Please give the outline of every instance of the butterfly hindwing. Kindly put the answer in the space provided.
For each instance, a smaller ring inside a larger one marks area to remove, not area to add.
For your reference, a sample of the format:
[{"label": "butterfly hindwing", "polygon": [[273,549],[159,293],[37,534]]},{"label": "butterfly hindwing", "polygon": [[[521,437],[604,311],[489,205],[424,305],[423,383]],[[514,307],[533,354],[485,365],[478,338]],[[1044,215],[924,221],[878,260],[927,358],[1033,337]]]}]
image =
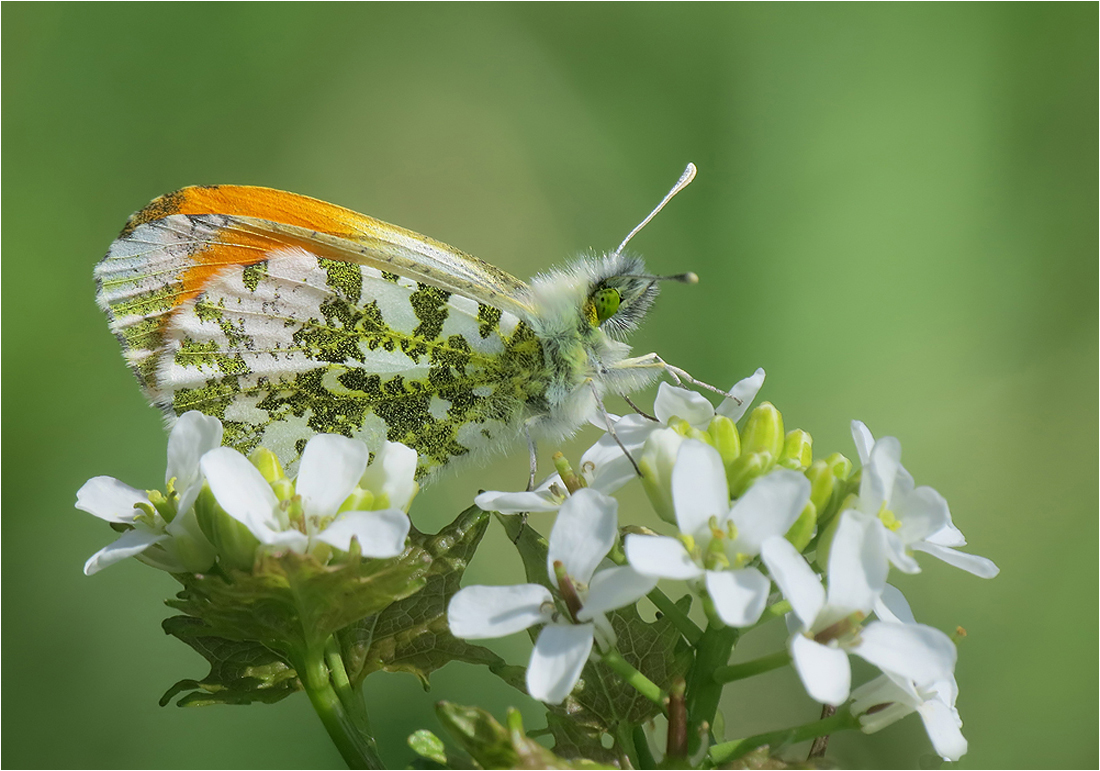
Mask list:
[{"label": "butterfly hindwing", "polygon": [[[262,443],[292,464],[311,435],[326,431],[359,437],[373,446],[383,437],[408,444],[420,453],[422,474],[516,434],[526,411],[536,407],[545,389],[541,345],[522,318],[522,307],[498,289],[523,287],[521,282],[444,246],[394,227],[327,204],[323,205],[360,219],[354,241],[348,223],[316,216],[307,225],[325,225],[328,239],[302,234],[302,216],[279,215],[289,224],[227,214],[180,213],[196,206],[187,194],[226,188],[191,188],[159,200],[134,216],[97,269],[101,302],[148,397],[171,416],[194,408],[223,419],[227,442],[246,452]],[[449,268],[449,287],[477,284],[477,291],[455,292],[424,280],[438,270],[440,254],[464,266],[464,272]],[[366,249],[363,244],[382,233],[397,250]],[[320,256],[323,251],[360,254],[359,264]],[[257,188],[232,188],[282,195],[294,203],[314,200]],[[417,249],[440,252],[423,262]],[[364,220],[374,231],[363,237]]]}]

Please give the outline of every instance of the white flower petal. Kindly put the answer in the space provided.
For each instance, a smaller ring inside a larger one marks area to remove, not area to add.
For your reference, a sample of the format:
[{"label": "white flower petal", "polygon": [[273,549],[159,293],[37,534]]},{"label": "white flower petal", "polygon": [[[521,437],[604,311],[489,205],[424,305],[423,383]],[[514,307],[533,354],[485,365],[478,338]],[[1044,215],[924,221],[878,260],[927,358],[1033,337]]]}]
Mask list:
[{"label": "white flower petal", "polygon": [[566,487],[557,473],[533,491],[521,492],[510,492],[488,491],[475,496],[475,504],[484,511],[494,511],[504,514],[556,511],[565,499],[549,489],[552,484],[556,484],[559,490],[564,491]]},{"label": "white flower petal", "polygon": [[883,503],[890,504],[896,479],[900,465],[901,449],[900,442],[894,437],[885,437],[875,442],[870,455],[869,461],[862,469],[860,492],[861,510],[873,515],[877,514]]},{"label": "white flower petal", "polygon": [[810,697],[821,703],[838,706],[848,698],[851,679],[851,672],[847,654],[844,650],[820,644],[800,634],[796,634],[790,641],[790,650],[794,666]]},{"label": "white flower petal", "polygon": [[369,453],[365,443],[335,434],[319,434],[309,440],[302,454],[294,491],[301,496],[303,507],[307,516],[332,517],[358,484],[367,464]]},{"label": "white flower petal", "polygon": [[882,542],[885,546],[888,561],[904,573],[915,574],[921,572],[920,565],[910,553],[900,537],[895,532],[887,530],[884,526],[879,528],[882,538]]},{"label": "white flower petal", "polygon": [[545,587],[534,583],[510,586],[471,586],[462,589],[453,596],[446,611],[451,633],[457,637],[468,639],[485,639],[505,636],[524,630],[535,624],[548,622],[552,616],[554,606],[551,594]]},{"label": "white flower petal", "polygon": [[118,523],[132,523],[139,512],[133,508],[139,503],[150,503],[145,492],[129,486],[112,477],[106,476],[98,476],[87,481],[78,492],[75,507],[106,521]]},{"label": "white flower petal", "polygon": [[709,544],[709,519],[715,516],[719,522],[724,522],[730,511],[728,485],[721,457],[713,447],[694,439],[687,439],[680,445],[671,477],[671,488],[678,526],[682,533],[704,539]]},{"label": "white flower petal", "polygon": [[701,577],[704,571],[693,562],[682,542],[672,537],[628,534],[625,539],[625,552],[632,567],[645,575],[681,580],[687,580]]},{"label": "white flower petal", "polygon": [[596,568],[614,545],[617,535],[617,501],[590,488],[582,488],[568,498],[561,507],[549,539],[547,563],[550,580],[557,586],[554,563],[560,561],[563,565],[566,573],[576,581],[587,584]]},{"label": "white flower petal", "polygon": [[751,405],[765,380],[765,370],[759,367],[753,375],[741,380],[732,387],[729,392],[736,399],[726,398],[715,412],[737,423]]},{"label": "white flower petal", "polygon": [[957,761],[967,752],[968,744],[961,732],[961,722],[956,711],[945,703],[937,699],[930,699],[917,708],[929,737],[936,751],[946,761]]},{"label": "white flower petal", "polygon": [[908,624],[915,624],[916,620],[907,601],[901,591],[892,585],[887,584],[875,605],[875,614],[880,620]]},{"label": "white flower petal", "polygon": [[165,534],[157,534],[150,531],[134,529],[123,533],[116,541],[97,552],[88,559],[84,567],[84,574],[89,576],[109,566],[132,556],[136,556],[152,545],[169,537]]},{"label": "white flower petal", "polygon": [[885,671],[891,672],[913,681],[919,686],[951,678],[954,670],[957,653],[954,643],[940,630],[921,624],[903,624],[880,621],[869,624],[860,632],[859,643],[849,650]]},{"label": "white flower petal", "polygon": [[593,577],[589,586],[588,595],[578,616],[578,620],[585,621],[592,619],[594,615],[617,609],[633,603],[650,592],[657,585],[657,577],[642,574],[629,566],[616,566],[599,571]]},{"label": "white flower petal", "polygon": [[919,542],[911,545],[912,550],[925,552],[943,561],[948,564],[982,578],[992,578],[999,574],[999,567],[993,562],[987,558],[958,551],[954,549],[926,542]]},{"label": "white flower petal", "polygon": [[852,511],[842,512],[830,549],[828,567],[828,603],[840,615],[847,615],[857,611],[869,614],[885,586],[889,566],[886,554],[884,530],[877,519],[864,516]]},{"label": "white flower petal", "polygon": [[397,509],[407,512],[413,498],[419,490],[419,485],[415,480],[418,458],[416,451],[401,443],[385,441],[363,473],[359,484],[362,488],[374,492],[377,507]]},{"label": "white flower petal", "polygon": [[914,490],[895,506],[894,512],[900,523],[897,533],[904,543],[908,545],[926,538],[942,530],[952,522],[947,501],[931,487],[923,486]]},{"label": "white flower petal", "polygon": [[353,511],[342,513],[321,532],[316,538],[327,543],[344,552],[350,551],[352,537],[357,537],[362,556],[374,558],[385,558],[397,556],[404,552],[406,538],[410,528],[409,518],[403,511],[395,509],[376,511]]},{"label": "white flower petal", "polygon": [[663,424],[667,425],[672,417],[679,417],[697,428],[705,428],[715,416],[713,405],[705,397],[694,391],[670,385],[666,382],[661,382],[653,407],[655,417]]},{"label": "white flower petal", "polygon": [[861,466],[865,466],[868,464],[871,452],[875,443],[873,435],[864,423],[854,419],[851,423],[851,430],[854,443],[856,447]]},{"label": "white flower petal", "polygon": [[773,579],[791,605],[792,609],[806,628],[810,628],[825,604],[825,591],[817,575],[799,552],[784,538],[773,538],[764,542],[761,547],[761,559],[767,567]]},{"label": "white flower petal", "polygon": [[200,463],[202,470],[219,505],[232,517],[243,524],[263,543],[271,543],[272,533],[279,529],[279,524],[273,514],[278,501],[270,486],[256,468],[240,453],[228,447],[219,447],[204,455]]},{"label": "white flower petal", "polygon": [[804,474],[780,468],[755,481],[746,493],[734,503],[730,516],[737,529],[736,539],[730,544],[730,550],[752,556],[759,554],[760,546],[768,538],[785,535],[798,518],[810,498],[811,484]]},{"label": "white flower petal", "polygon": [[925,539],[928,543],[932,543],[941,546],[957,548],[968,544],[962,532],[952,523],[948,523],[943,529],[929,536]]},{"label": "white flower petal", "polygon": [[559,704],[569,695],[576,683],[591,651],[594,639],[594,628],[591,624],[571,625],[550,624],[542,630],[536,642],[527,672],[527,685],[529,694],[534,698],[550,704]]},{"label": "white flower petal", "polygon": [[197,411],[190,411],[179,417],[173,427],[168,440],[165,482],[175,478],[174,488],[180,494],[179,511],[187,511],[200,493],[202,477],[199,463],[203,455],[221,445],[223,430],[220,420]]},{"label": "white flower petal", "polygon": [[736,627],[744,627],[755,623],[760,617],[766,605],[771,583],[756,567],[737,570],[725,571],[706,571],[706,587],[719,617],[728,625]]}]

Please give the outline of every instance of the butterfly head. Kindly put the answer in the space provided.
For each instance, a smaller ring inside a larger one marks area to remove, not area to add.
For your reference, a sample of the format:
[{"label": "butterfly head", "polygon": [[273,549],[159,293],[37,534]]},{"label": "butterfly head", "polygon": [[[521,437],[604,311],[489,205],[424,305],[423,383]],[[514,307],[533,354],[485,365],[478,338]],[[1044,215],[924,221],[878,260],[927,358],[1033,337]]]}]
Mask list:
[{"label": "butterfly head", "polygon": [[622,337],[637,328],[659,292],[659,283],[664,280],[673,280],[689,283],[697,281],[695,274],[690,273],[673,276],[655,276],[647,273],[643,260],[639,257],[615,252],[588,263],[589,290],[583,306],[583,315],[593,327],[597,327],[616,338]]}]

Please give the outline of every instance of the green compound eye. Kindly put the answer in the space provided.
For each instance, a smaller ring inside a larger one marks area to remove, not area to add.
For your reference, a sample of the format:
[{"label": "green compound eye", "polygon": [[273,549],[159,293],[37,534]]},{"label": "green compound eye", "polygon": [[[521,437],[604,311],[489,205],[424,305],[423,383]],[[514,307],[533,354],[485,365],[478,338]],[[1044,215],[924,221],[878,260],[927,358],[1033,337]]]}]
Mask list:
[{"label": "green compound eye", "polygon": [[596,315],[597,324],[604,322],[611,317],[618,311],[621,301],[621,294],[617,289],[605,287],[594,292],[591,297],[591,301]]}]

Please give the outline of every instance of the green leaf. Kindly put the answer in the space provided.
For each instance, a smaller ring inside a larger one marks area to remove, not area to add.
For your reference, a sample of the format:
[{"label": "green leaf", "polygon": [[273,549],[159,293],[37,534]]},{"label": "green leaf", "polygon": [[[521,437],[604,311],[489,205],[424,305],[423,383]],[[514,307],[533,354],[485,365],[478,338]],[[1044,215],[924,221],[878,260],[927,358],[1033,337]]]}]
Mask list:
[{"label": "green leaf", "polygon": [[177,616],[165,620],[162,625],[166,633],[178,638],[199,652],[211,665],[210,673],[202,681],[182,680],[171,687],[160,700],[161,706],[165,706],[178,694],[190,691],[177,702],[177,706],[205,706],[213,704],[225,704],[274,703],[301,689],[301,685],[293,668],[281,657],[259,643],[234,641],[210,635],[203,621],[185,616]]},{"label": "green leaf", "polygon": [[580,724],[569,717],[553,711],[548,711],[546,717],[549,730],[554,739],[553,752],[560,757],[572,761],[586,759],[611,766],[616,765],[619,759],[614,751],[603,746],[602,742],[603,730]]},{"label": "green leaf", "polygon": [[427,691],[430,673],[452,660],[497,667],[504,665],[503,660],[493,652],[455,637],[450,632],[446,618],[447,604],[459,588],[463,574],[489,525],[489,514],[474,506],[461,513],[450,525],[433,536],[414,531],[409,534],[414,549],[421,549],[432,560],[425,574],[423,588],[415,594],[390,605],[378,614],[363,619],[339,634],[350,679],[357,685],[369,674],[378,670],[407,672],[417,676]]},{"label": "green leaf", "polygon": [[408,737],[407,743],[417,755],[440,766],[446,767],[448,762],[443,741],[433,733],[425,729],[420,729]]},{"label": "green leaf", "polygon": [[488,712],[475,707],[469,707],[441,701],[436,707],[437,717],[451,735],[482,768],[493,769],[503,768],[518,769],[581,769],[614,768],[610,765],[601,765],[582,758],[572,762],[559,757],[524,733],[519,713],[515,710],[508,710],[508,727],[500,725]]},{"label": "green leaf", "polygon": [[432,558],[421,548],[414,545],[394,559],[365,559],[353,552],[342,562],[325,565],[311,556],[290,552],[261,555],[250,573],[229,569],[221,573],[177,575],[184,588],[168,605],[204,622],[210,635],[230,640],[258,642],[293,659],[303,651],[319,646],[332,634],[414,593],[424,586]]},{"label": "green leaf", "polygon": [[[610,668],[591,660],[585,667],[576,688],[562,705],[549,709],[597,735],[604,732],[614,735],[621,724],[636,725],[643,723],[660,713],[659,707],[624,682]],[[634,606],[607,614],[618,639],[617,648],[627,661],[663,690],[667,691],[674,680],[686,673],[686,658],[678,655],[681,635],[666,617],[648,623],[642,620]],[[676,604],[686,608],[691,599],[687,597]],[[575,741],[576,736],[562,737],[568,741]]]}]

